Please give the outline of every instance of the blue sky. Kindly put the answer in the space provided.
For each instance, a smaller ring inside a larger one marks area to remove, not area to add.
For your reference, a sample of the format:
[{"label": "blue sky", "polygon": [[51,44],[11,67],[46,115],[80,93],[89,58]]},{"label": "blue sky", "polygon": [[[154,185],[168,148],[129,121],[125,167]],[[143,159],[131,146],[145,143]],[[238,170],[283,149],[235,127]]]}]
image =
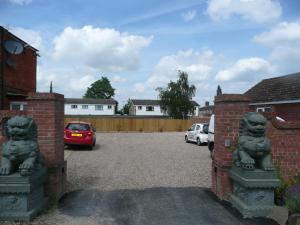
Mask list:
[{"label": "blue sky", "polygon": [[103,76],[107,76],[116,90],[115,98],[122,106],[128,98],[157,99],[158,93],[154,90],[158,87],[164,87],[171,80],[177,80],[177,70],[187,71],[190,82],[198,88],[194,99],[202,106],[206,100],[212,101],[219,83],[224,93],[242,93],[261,80],[266,78],[283,75],[300,71],[300,1],[294,0],[155,0],[144,1],[132,0],[123,1],[119,0],[102,1],[96,0],[49,1],[43,0],[0,0],[0,24],[27,42],[40,50],[37,79],[38,83],[38,91],[48,91],[52,79],[55,92],[61,93],[68,97],[81,97],[90,84]]}]

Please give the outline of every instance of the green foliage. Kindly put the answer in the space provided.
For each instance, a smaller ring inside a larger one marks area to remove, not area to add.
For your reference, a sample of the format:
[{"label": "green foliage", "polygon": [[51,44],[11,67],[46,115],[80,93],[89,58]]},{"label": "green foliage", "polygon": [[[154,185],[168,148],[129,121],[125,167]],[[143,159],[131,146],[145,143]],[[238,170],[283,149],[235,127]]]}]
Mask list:
[{"label": "green foliage", "polygon": [[131,104],[131,100],[129,99],[128,99],[126,104],[125,104],[121,110],[121,114],[124,115],[125,114],[129,115],[129,109]]},{"label": "green foliage", "polygon": [[286,201],[286,205],[289,210],[292,214],[300,214],[300,196],[294,196],[296,197],[287,198]]},{"label": "green foliage", "polygon": [[92,83],[90,87],[88,87],[86,92],[84,96],[82,97],[87,98],[106,99],[108,99],[114,96],[115,94],[115,89],[111,86],[110,82],[107,77],[101,77],[101,79],[96,81],[97,82]]},{"label": "green foliage", "polygon": [[195,96],[196,88],[194,85],[189,85],[188,78],[188,74],[182,71],[178,71],[179,78],[176,82],[170,81],[166,88],[159,87],[155,90],[159,91],[160,105],[163,112],[168,114],[172,117],[176,119],[187,118],[188,114],[193,114],[194,110],[194,106],[191,102],[191,98]]},{"label": "green foliage", "polygon": [[295,176],[288,180],[284,180],[282,173],[281,164],[284,158],[280,155],[275,162],[275,166],[277,173],[278,177],[281,181],[281,185],[279,187],[275,189],[275,200],[278,201],[282,201],[281,204],[285,203],[288,209],[293,213],[299,213],[300,207],[300,190],[298,193],[294,193],[288,189],[290,189],[294,186],[300,187],[300,178],[299,176]]}]

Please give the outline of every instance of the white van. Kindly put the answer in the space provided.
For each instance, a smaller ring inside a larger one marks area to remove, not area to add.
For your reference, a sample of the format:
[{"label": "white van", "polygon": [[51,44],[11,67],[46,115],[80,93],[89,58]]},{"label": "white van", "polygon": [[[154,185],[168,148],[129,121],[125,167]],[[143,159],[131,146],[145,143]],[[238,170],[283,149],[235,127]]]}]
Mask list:
[{"label": "white van", "polygon": [[188,142],[195,142],[199,145],[206,143],[207,143],[208,135],[208,124],[196,123],[191,126],[185,134],[185,141]]},{"label": "white van", "polygon": [[214,114],[212,114],[209,121],[208,130],[208,149],[210,150],[211,154],[212,154],[214,147],[214,129],[215,121],[214,117],[215,118]]}]

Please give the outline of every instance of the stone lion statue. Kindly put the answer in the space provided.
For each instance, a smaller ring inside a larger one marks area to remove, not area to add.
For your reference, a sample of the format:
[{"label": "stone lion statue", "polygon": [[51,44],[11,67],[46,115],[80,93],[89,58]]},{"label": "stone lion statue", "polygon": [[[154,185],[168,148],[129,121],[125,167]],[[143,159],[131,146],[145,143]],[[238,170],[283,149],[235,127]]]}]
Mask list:
[{"label": "stone lion statue", "polygon": [[29,117],[23,116],[15,116],[8,120],[8,132],[9,140],[3,144],[2,153],[2,158],[0,170],[0,175],[8,175],[13,173],[19,171],[21,176],[28,176],[32,174],[34,170],[39,168],[43,165],[43,161],[39,151],[37,140],[37,126],[33,119]]},{"label": "stone lion statue", "polygon": [[255,168],[265,170],[267,171],[275,169],[272,163],[271,152],[271,145],[269,140],[265,136],[266,125],[267,121],[262,115],[256,112],[247,113],[242,119],[241,118],[239,136],[237,149],[233,152],[233,158],[235,165],[242,168],[246,170],[254,170]]}]

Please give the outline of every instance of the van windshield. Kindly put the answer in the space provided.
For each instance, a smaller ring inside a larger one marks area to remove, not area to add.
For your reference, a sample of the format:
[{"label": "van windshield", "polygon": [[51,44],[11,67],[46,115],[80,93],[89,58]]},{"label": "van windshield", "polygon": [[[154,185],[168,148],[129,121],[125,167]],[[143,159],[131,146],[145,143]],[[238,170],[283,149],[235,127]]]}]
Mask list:
[{"label": "van windshield", "polygon": [[208,124],[204,124],[206,125],[203,125],[203,132],[207,134],[208,134]]}]

